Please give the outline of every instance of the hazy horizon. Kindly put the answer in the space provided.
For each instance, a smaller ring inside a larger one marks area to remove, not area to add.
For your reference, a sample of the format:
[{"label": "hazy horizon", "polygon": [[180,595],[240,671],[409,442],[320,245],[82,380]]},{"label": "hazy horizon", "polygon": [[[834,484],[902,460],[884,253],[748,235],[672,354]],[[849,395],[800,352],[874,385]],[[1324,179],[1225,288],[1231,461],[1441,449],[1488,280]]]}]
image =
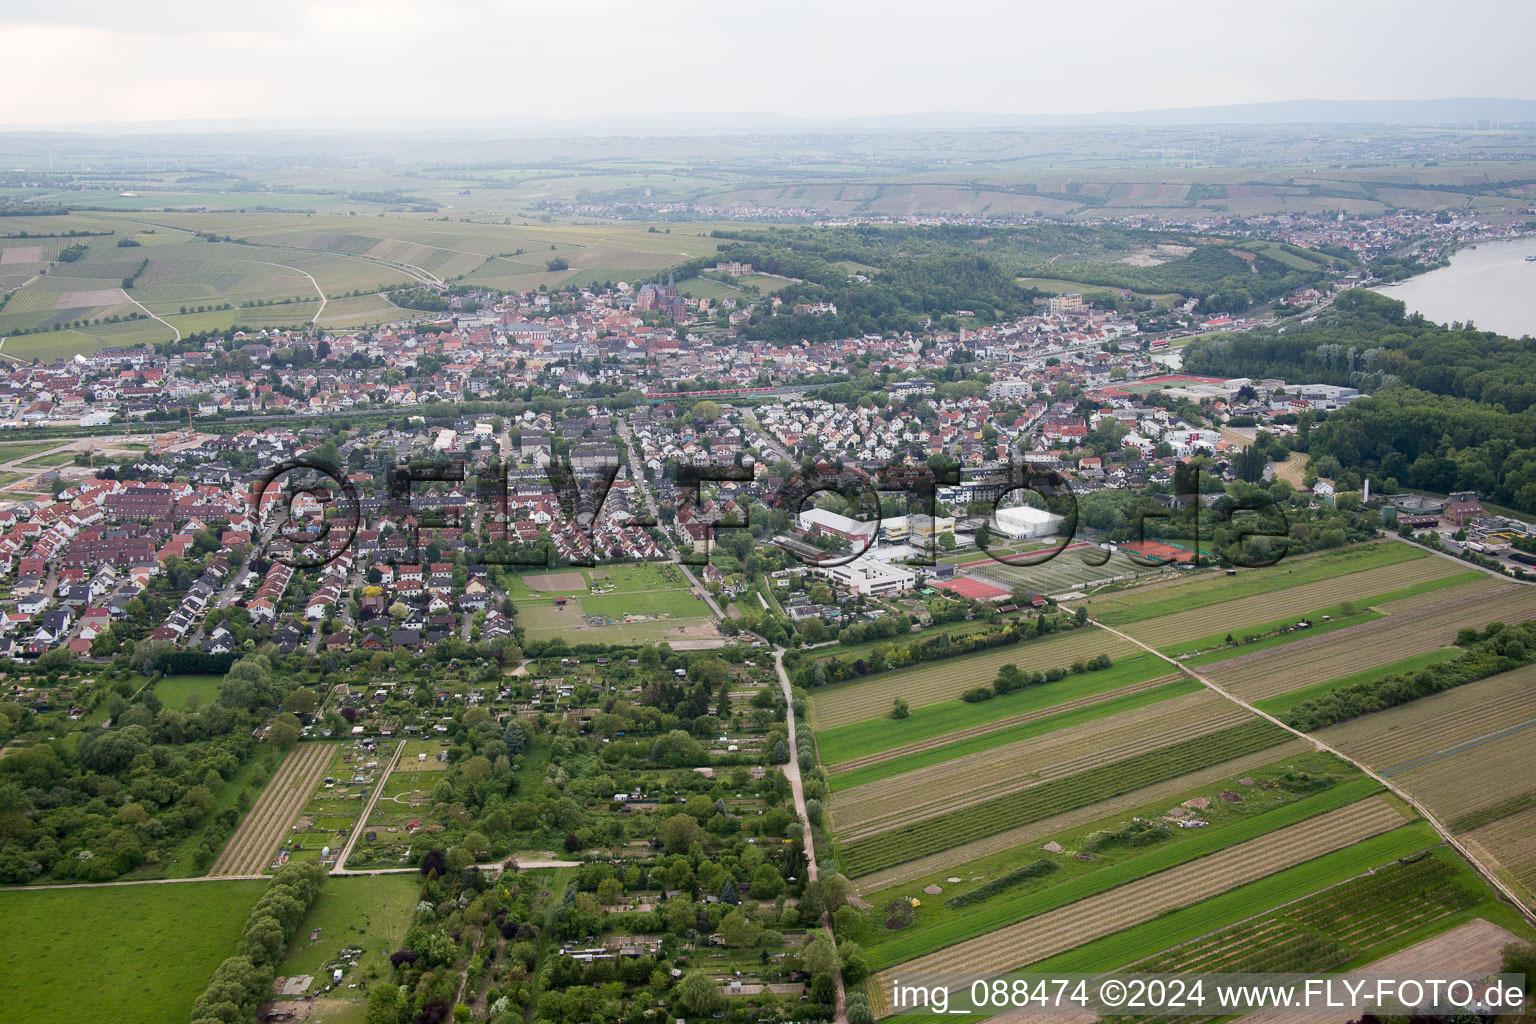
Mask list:
[{"label": "hazy horizon", "polygon": [[983,117],[1061,117],[1320,99],[1359,102],[1479,97],[1535,99],[1525,49],[1536,23],[1536,5],[1510,0],[1485,0],[1458,7],[1454,24],[1498,30],[1451,33],[1444,5],[1421,2],[1387,9],[1299,0],[1280,18],[1199,2],[1175,11],[1116,0],[1084,8],[1027,8],[986,0],[962,0],[937,14],[930,5],[894,0],[876,18],[858,10],[792,0],[775,8],[771,19],[671,0],[636,6],[601,0],[513,8],[484,0],[446,0],[427,9],[397,2],[271,0],[257,8],[211,7],[173,0],[138,9],[89,0],[62,9],[0,0],[0,24],[10,42],[12,98],[0,130],[190,121],[322,122],[445,117],[573,120],[602,117],[732,115],[826,120],[934,116],[920,112],[974,112]]}]

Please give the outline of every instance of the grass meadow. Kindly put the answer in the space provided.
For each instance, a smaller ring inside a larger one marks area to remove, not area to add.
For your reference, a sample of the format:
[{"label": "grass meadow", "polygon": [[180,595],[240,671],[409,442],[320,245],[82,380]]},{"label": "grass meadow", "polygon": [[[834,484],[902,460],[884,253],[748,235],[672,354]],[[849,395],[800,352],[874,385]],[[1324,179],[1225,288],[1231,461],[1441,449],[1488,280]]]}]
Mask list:
[{"label": "grass meadow", "polygon": [[0,962],[5,963],[10,996],[5,1018],[18,1024],[77,1024],[82,1021],[112,1021],[116,1024],[156,1024],[185,1020],[218,964],[233,953],[249,911],[266,887],[261,881],[215,881],[166,884],[0,892],[0,912],[6,924],[0,931]]}]

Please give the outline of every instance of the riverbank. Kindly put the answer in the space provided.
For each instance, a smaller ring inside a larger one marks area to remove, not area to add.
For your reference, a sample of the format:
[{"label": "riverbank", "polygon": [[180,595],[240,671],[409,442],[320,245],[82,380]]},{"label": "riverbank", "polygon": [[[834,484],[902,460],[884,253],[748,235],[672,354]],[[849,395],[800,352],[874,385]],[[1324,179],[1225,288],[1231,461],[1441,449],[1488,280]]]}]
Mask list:
[{"label": "riverbank", "polygon": [[1410,312],[1416,312],[1437,323],[1470,322],[1480,328],[1515,337],[1536,335],[1536,262],[1525,258],[1536,254],[1536,235],[1506,241],[1480,242],[1455,252],[1448,265],[1400,282],[1374,287],[1379,293],[1404,302]]}]

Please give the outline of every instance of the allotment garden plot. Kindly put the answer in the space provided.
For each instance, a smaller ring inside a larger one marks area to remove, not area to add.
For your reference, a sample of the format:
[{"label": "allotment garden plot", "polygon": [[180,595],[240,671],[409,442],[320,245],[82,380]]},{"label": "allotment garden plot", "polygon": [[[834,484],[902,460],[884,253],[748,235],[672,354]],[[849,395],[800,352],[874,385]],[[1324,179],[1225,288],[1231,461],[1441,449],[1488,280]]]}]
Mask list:
[{"label": "allotment garden plot", "polygon": [[358,825],[371,795],[384,781],[384,774],[399,741],[359,739],[345,744],[335,753],[324,776],[319,780],[279,854],[279,863],[295,860],[320,863],[324,867],[331,867]]},{"label": "allotment garden plot", "polygon": [[350,868],[397,867],[404,863],[414,844],[429,842],[432,833],[441,831],[443,826],[433,821],[431,812],[438,801],[432,791],[443,780],[449,740],[432,738],[408,740],[394,769],[383,782],[383,788],[371,811],[348,861]]}]

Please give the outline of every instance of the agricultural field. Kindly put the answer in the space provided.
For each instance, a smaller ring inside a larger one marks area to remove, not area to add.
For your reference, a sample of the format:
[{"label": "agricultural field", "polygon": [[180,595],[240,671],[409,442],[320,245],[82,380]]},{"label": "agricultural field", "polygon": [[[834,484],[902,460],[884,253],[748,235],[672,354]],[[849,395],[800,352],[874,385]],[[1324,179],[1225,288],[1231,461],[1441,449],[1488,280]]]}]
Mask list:
[{"label": "agricultural field", "polygon": [[1065,634],[1048,636],[1022,645],[1007,646],[964,656],[931,662],[816,689],[811,692],[810,723],[819,731],[886,715],[897,697],[906,699],[914,709],[955,699],[974,686],[991,685],[1002,665],[1013,664],[1030,671],[1061,667],[1105,653],[1115,661],[1141,653],[1140,648],[1111,634],[1087,626]]},{"label": "agricultural field", "polygon": [[1430,559],[1434,556],[1406,544],[1374,543],[1284,559],[1275,565],[1258,570],[1241,571],[1230,577],[1212,573],[1170,584],[1174,589],[1156,585],[1096,598],[1090,603],[1090,615],[1109,626],[1122,627],[1141,620],[1227,603],[1231,601],[1401,563]]},{"label": "agricultural field", "polygon": [[1041,970],[1074,970],[1099,969],[1106,963],[1127,964],[1249,918],[1260,912],[1319,893],[1331,885],[1364,876],[1405,859],[1410,859],[1436,846],[1439,837],[1427,823],[1415,822],[1386,831],[1329,852],[1302,859],[1290,866],[1281,866],[1268,876],[1141,924],[1030,965]]},{"label": "agricultural field", "polygon": [[[203,329],[308,323],[320,312],[319,299],[328,299],[321,322],[337,328],[423,315],[398,308],[375,292],[394,285],[468,280],[494,287],[519,288],[642,277],[715,249],[706,229],[662,235],[634,225],[597,228],[437,222],[420,216],[388,214],[369,221],[335,214],[152,212],[123,209],[79,213],[45,230],[112,230],[112,235],[80,238],[88,252],[75,263],[53,263],[66,239],[8,239],[0,267],[0,288],[21,287],[0,315],[0,336],[9,335],[0,353],[20,360],[65,358],[111,345],[161,341]],[[141,202],[103,193],[101,206],[123,208]],[[554,255],[567,259],[569,269],[550,273],[544,264]],[[329,197],[312,197],[319,209],[334,205]],[[202,203],[208,196],[197,193],[182,198]],[[135,240],[136,247],[118,248],[119,240]],[[177,198],[163,194],[153,197],[158,204]],[[137,274],[126,293],[122,281]]]},{"label": "agricultural field", "polygon": [[1405,610],[1330,633],[1299,638],[1285,645],[1283,651],[1262,651],[1234,656],[1202,669],[1202,673],[1246,700],[1263,700],[1347,675],[1359,670],[1430,652],[1453,643],[1460,628],[1482,628],[1494,620],[1515,624],[1536,617],[1536,592],[1513,584],[1497,585],[1492,589],[1447,589],[1438,601],[1417,604]]},{"label": "agricultural field", "polygon": [[1501,946],[1520,937],[1509,929],[1527,930],[1507,907],[1499,905],[1476,874],[1452,852],[1441,850],[1392,864],[1269,913],[1260,914],[1129,965],[1128,969],[1150,972],[1255,972],[1324,971],[1366,967],[1370,973],[1404,976],[1426,971],[1481,974],[1497,970]]},{"label": "agricultural field", "polygon": [[1536,729],[1536,694],[1532,688],[1536,667],[1525,666],[1319,731],[1318,737],[1368,765],[1420,800],[1438,817],[1446,821],[1531,790],[1530,758],[1532,729]]},{"label": "agricultural field", "polygon": [[1344,616],[1376,604],[1437,588],[1467,582],[1466,568],[1446,559],[1427,556],[1243,597],[1229,596],[1217,606],[1206,606],[1140,620],[1123,627],[1126,632],[1145,643],[1171,653],[1181,653],[1221,642],[1225,634],[1261,633],[1290,619],[1331,615]]},{"label": "agricultural field", "polygon": [[[218,964],[233,953],[250,909],[266,888],[262,881],[212,881],[0,893],[0,910],[6,925],[0,932],[0,958],[13,982],[25,981],[21,1002],[7,1012],[8,1019],[34,1024],[72,1024],[84,1020],[109,1020],[126,1024],[161,1024],[168,1020],[185,1020]],[[195,937],[194,941],[177,941],[172,936]]]},{"label": "agricultural field", "polygon": [[1184,799],[1183,795],[1205,787],[1221,785],[1244,776],[1255,776],[1266,769],[1289,762],[1310,752],[1313,748],[1303,740],[1295,739],[1159,782],[1133,788],[1124,793],[1031,821],[1027,824],[959,844],[938,853],[923,856],[855,878],[856,889],[867,895],[914,879],[947,880],[958,866],[971,866],[1006,853],[1011,856],[1021,847],[1040,844],[1059,832],[1102,820],[1124,817],[1140,807]]},{"label": "agricultural field", "polygon": [[1516,888],[1523,891],[1528,904],[1536,905],[1536,847],[1531,838],[1536,832],[1536,809],[1529,809],[1510,815],[1465,835],[1464,840],[1473,851],[1485,853],[1490,864],[1514,882]]},{"label": "agricultural field", "polygon": [[1029,786],[1090,771],[1129,756],[1178,745],[1252,720],[1252,715],[1205,688],[1101,720],[1091,720],[1031,738],[915,768],[892,781],[835,790],[830,806],[840,835],[854,839],[921,820],[943,809],[968,806]]},{"label": "agricultural field", "polygon": [[1285,691],[1278,695],[1255,703],[1260,710],[1280,717],[1303,702],[1319,698],[1336,690],[1399,673],[1413,672],[1454,659],[1463,653],[1459,648],[1441,647],[1419,654],[1413,655],[1298,689]]},{"label": "agricultural field", "polygon": [[256,876],[267,870],[300,810],[330,763],[336,745],[324,743],[302,743],[292,748],[209,871],[212,876]]},{"label": "agricultural field", "polygon": [[1160,685],[1128,688],[1134,691],[1074,708],[1053,708],[1051,713],[1025,717],[1029,720],[1012,722],[1003,728],[965,736],[947,735],[913,749],[904,749],[872,762],[867,759],[838,766],[842,770],[831,773],[830,788],[837,792],[978,754],[1082,725],[1130,713],[1179,698],[1195,695],[1208,698],[1209,694],[1199,682],[1181,676],[1161,678]]},{"label": "agricultural field", "polygon": [[[910,975],[925,972],[998,973],[1028,965],[1104,936],[1115,935],[1172,911],[1266,878],[1339,850],[1355,854],[1371,849],[1366,841],[1403,828],[1408,821],[1397,807],[1381,797],[1371,797],[1198,859],[1125,884],[900,964],[896,970]],[[882,974],[867,989],[889,989],[889,978]]]},{"label": "agricultural field", "polygon": [[[1076,771],[1063,771],[1063,764],[1051,764],[1049,776],[1044,770],[1024,779],[1033,784],[952,809],[930,802],[927,816],[912,815],[903,809],[882,815],[877,804],[858,808],[867,819],[859,831],[863,838],[843,839],[837,851],[847,874],[855,877],[1009,829],[1171,779],[1280,744],[1288,735],[1268,722],[1250,721],[1206,734],[1196,725],[1194,737],[1152,750],[1128,754],[1122,749],[1120,759],[1098,757],[1091,753],[1074,759]],[[892,794],[886,806],[899,806],[898,799],[921,799],[921,788],[903,789],[903,782],[878,786]],[[994,761],[994,788],[1004,789],[1020,782]]]},{"label": "agricultural field", "polygon": [[949,743],[1065,711],[1144,691],[1174,680],[1166,663],[1145,652],[1114,663],[1111,668],[1022,689],[977,703],[949,700],[917,707],[905,719],[874,718],[816,733],[816,739],[820,763],[842,771],[920,749],[931,741]]},{"label": "agricultural field", "polygon": [[[1379,785],[1328,755],[1311,755],[1296,761],[1267,766],[1266,770],[1183,791],[1173,799],[1135,808],[1136,814],[1124,813],[1049,834],[1045,842],[949,868],[947,875],[924,876],[869,894],[866,900],[876,907],[889,907],[892,900],[919,900],[913,923],[898,930],[885,929],[866,944],[882,966],[889,966],[1189,862],[1355,803],[1380,791]],[[1286,774],[1307,769],[1330,784],[1320,790],[1290,784]],[[1010,874],[1020,865],[1043,862],[1053,867],[1035,878],[1020,879]],[[1197,828],[1178,828],[1175,822],[1197,818],[1210,824]]]},{"label": "agricultural field", "polygon": [[1389,777],[1412,769],[1441,751],[1451,751],[1529,722],[1536,723],[1536,664],[1498,674],[1323,730],[1319,737]]}]

